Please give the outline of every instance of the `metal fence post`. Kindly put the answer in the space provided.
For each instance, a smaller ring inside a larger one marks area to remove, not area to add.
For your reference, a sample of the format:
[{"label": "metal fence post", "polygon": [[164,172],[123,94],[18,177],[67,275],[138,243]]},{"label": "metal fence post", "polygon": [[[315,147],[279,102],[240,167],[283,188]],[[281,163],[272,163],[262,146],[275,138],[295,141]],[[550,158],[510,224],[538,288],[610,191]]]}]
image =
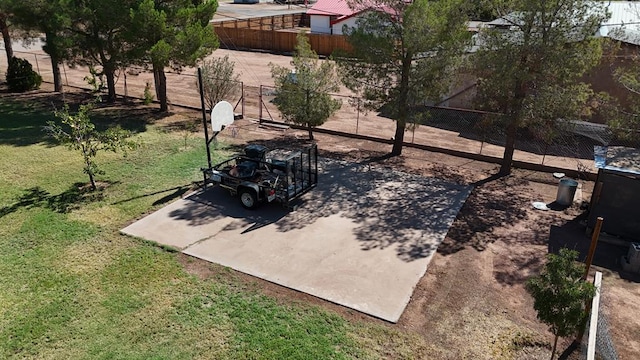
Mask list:
[{"label": "metal fence post", "polygon": [[69,86],[66,70],[66,68],[64,64],[64,62],[62,63],[63,73],[64,73],[66,86]]},{"label": "metal fence post", "polygon": [[259,121],[261,124],[262,120],[262,112],[263,114],[262,107],[263,106],[262,97],[263,85],[260,85],[259,92]]},{"label": "metal fence post", "polygon": [[37,55],[38,54],[34,54],[34,56],[36,64],[38,74],[42,75],[40,71],[39,66]]},{"label": "metal fence post", "polygon": [[358,97],[357,104],[357,110],[356,127],[356,134],[358,134],[359,124],[360,106],[360,100]]}]

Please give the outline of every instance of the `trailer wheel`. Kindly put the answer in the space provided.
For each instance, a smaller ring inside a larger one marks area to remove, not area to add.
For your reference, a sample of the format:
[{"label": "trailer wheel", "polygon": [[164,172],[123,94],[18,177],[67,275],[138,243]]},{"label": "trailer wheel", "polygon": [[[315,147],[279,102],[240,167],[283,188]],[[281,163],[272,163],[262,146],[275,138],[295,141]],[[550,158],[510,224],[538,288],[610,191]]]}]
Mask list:
[{"label": "trailer wheel", "polygon": [[250,189],[244,189],[240,191],[240,198],[241,204],[244,208],[249,209],[251,210],[256,208],[258,204],[258,203],[256,195],[254,191]]}]

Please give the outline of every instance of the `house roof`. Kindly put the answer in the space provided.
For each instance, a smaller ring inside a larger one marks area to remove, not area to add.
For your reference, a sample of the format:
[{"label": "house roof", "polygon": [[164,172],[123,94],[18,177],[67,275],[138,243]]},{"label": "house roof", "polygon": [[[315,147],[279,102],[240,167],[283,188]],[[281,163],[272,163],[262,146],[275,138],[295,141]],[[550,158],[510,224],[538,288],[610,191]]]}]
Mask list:
[{"label": "house roof", "polygon": [[[624,42],[633,44],[640,45],[640,3],[633,1],[603,1],[605,7],[611,16],[601,24],[595,35],[602,37],[607,37]],[[504,16],[487,23],[487,25],[501,27],[516,24],[521,21],[519,13],[509,13]]]},{"label": "house roof", "polygon": [[606,6],[611,16],[601,26],[598,32],[599,36],[607,37],[624,42],[633,44],[640,45],[640,4],[633,1],[610,1]]},{"label": "house roof", "polygon": [[[307,11],[307,15],[313,15],[336,16],[335,20],[332,20],[332,24],[338,23],[352,17],[370,10],[378,9],[392,15],[395,14],[395,10],[379,2],[373,1],[369,4],[363,3],[359,9],[354,9],[350,8],[346,0],[319,0]],[[409,2],[412,0],[404,0]]]},{"label": "house roof", "polygon": [[623,173],[639,175],[640,173],[640,149],[617,146],[594,146],[594,160],[596,168],[621,172]]},{"label": "house roof", "polygon": [[350,16],[356,13],[358,11],[351,9],[345,0],[318,0],[307,12],[308,15],[315,15],[336,16],[341,17]]}]

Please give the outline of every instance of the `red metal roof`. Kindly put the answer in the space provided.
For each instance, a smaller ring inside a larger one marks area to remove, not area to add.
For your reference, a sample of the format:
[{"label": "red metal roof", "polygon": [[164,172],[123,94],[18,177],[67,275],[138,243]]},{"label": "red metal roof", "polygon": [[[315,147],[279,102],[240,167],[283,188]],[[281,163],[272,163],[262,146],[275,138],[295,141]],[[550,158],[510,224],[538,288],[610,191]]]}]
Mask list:
[{"label": "red metal roof", "polygon": [[[318,0],[307,12],[308,15],[313,15],[336,16],[336,18],[332,20],[332,24],[342,21],[361,13],[371,10],[377,10],[385,12],[392,15],[396,15],[396,11],[389,7],[375,1],[374,1],[369,5],[360,4],[361,8],[358,10],[351,9],[345,0]],[[413,0],[404,0],[409,4]]]},{"label": "red metal roof", "polygon": [[318,0],[307,12],[308,15],[321,15],[330,16],[334,15],[338,17],[349,16],[357,12],[350,8],[345,0]]}]

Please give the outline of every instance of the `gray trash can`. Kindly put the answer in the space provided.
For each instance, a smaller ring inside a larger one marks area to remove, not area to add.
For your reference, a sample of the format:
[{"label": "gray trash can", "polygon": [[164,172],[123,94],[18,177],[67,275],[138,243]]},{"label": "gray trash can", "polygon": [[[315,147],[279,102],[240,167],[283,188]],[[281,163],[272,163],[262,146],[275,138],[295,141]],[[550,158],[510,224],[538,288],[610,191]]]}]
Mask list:
[{"label": "gray trash can", "polygon": [[556,203],[562,206],[570,206],[573,202],[577,187],[578,187],[578,182],[574,180],[570,179],[562,179],[559,183],[556,200]]}]

